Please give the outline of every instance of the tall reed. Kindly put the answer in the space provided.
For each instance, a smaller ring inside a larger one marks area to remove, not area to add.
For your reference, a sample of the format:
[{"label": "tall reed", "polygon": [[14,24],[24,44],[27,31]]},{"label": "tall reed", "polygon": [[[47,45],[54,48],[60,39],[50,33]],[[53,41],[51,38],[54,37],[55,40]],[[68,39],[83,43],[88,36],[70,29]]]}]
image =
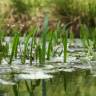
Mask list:
[{"label": "tall reed", "polygon": [[[33,47],[35,46],[35,42],[36,38],[35,40],[35,35],[37,31],[37,28],[34,27],[32,30],[32,34],[33,33],[31,37],[31,43],[30,47],[31,45],[30,52],[30,65],[32,65],[32,61],[34,58],[33,57]],[[33,59],[32,59],[32,58],[33,58]]]},{"label": "tall reed", "polygon": [[27,50],[29,41],[33,34],[33,32],[31,32],[25,37],[24,42],[24,47],[21,60],[23,65],[24,64],[25,64],[27,54]]},{"label": "tall reed", "polygon": [[89,31],[86,25],[81,25],[80,32],[80,39],[81,39],[83,44],[85,48],[89,46]]},{"label": "tall reed", "polygon": [[48,30],[48,16],[45,16],[43,27],[42,40],[42,63],[45,63],[46,50],[46,43]]},{"label": "tall reed", "polygon": [[53,39],[53,36],[54,32],[50,32],[50,39],[48,43],[47,56],[48,61],[49,60],[53,49],[52,47],[53,47],[52,43]]},{"label": "tall reed", "polygon": [[67,32],[65,28],[65,25],[63,29],[62,28],[63,34],[62,39],[63,47],[64,51],[63,49],[64,53],[63,51],[64,59],[64,63],[68,62],[67,61]]},{"label": "tall reed", "polygon": [[12,48],[10,57],[9,64],[13,63],[12,62],[14,56],[16,58],[18,53],[18,49],[19,39],[19,34],[20,33],[16,32],[14,38],[13,37]]}]

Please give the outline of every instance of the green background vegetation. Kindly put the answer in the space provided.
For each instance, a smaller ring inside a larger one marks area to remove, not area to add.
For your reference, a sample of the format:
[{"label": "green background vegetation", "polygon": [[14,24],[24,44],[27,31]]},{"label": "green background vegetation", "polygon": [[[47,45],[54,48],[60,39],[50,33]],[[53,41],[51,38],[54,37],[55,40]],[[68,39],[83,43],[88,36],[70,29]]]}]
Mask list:
[{"label": "green background vegetation", "polygon": [[[2,0],[4,1],[0,1],[0,26],[3,31],[7,31],[7,33],[10,33],[15,29],[13,28],[17,29],[23,33],[29,30],[31,26],[36,25],[38,25],[40,28],[42,25],[43,20],[44,22],[44,18],[46,14],[49,16],[50,25],[54,30],[55,23],[59,20],[64,24],[68,23],[70,27],[70,23],[72,23],[71,26],[77,28],[78,24],[82,23],[87,25],[87,26],[92,28],[96,27],[96,1],[94,0],[60,0],[26,0]],[[74,31],[74,28],[73,29]]]}]

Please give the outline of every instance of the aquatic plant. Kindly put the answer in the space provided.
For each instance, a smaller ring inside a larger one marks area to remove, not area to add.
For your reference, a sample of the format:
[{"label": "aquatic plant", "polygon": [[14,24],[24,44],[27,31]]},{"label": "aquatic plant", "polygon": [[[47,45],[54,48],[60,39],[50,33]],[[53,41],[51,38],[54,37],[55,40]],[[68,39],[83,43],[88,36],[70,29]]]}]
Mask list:
[{"label": "aquatic plant", "polygon": [[43,27],[43,29],[39,42],[38,43],[40,44],[36,44],[36,61],[39,57],[39,62],[40,64],[44,64],[46,59],[46,46],[47,42],[48,30],[48,18],[49,17],[45,16]]},{"label": "aquatic plant", "polygon": [[36,48],[36,53],[35,51],[36,55],[36,62],[39,58],[39,63],[42,64],[43,63],[42,58],[42,50],[40,45],[37,45]]},{"label": "aquatic plant", "polygon": [[53,49],[52,47],[54,46],[52,46],[53,34],[55,33],[51,32],[50,33],[50,39],[48,43],[47,56],[47,60],[49,60]]},{"label": "aquatic plant", "polygon": [[31,43],[30,47],[31,45],[30,52],[30,58],[29,56],[30,60],[30,65],[32,65],[32,61],[34,58],[33,53],[33,49],[35,46],[36,40],[35,42],[36,38],[35,40],[35,35],[37,31],[37,28],[34,28],[31,30],[33,34],[32,34],[31,39]]},{"label": "aquatic plant", "polygon": [[14,38],[13,39],[11,52],[9,60],[9,64],[11,64],[13,59],[13,57],[17,58],[18,50],[19,38],[19,34],[20,33],[16,32]]},{"label": "aquatic plant", "polygon": [[46,42],[48,29],[48,16],[45,16],[43,27],[42,39],[41,43],[42,41],[42,50],[41,48],[42,52],[42,63],[45,63],[46,50]]},{"label": "aquatic plant", "polygon": [[64,59],[64,63],[66,63],[67,59],[67,40],[68,36],[67,38],[67,32],[65,28],[65,25],[62,31],[63,31],[62,41],[64,50],[63,49],[64,53],[63,51]]},{"label": "aquatic plant", "polygon": [[96,27],[93,31],[92,37],[93,39],[92,38],[93,42],[94,49],[96,49]]},{"label": "aquatic plant", "polygon": [[1,64],[2,59],[7,57],[8,56],[8,52],[9,46],[8,45],[4,40],[4,33],[0,32],[0,64]]},{"label": "aquatic plant", "polygon": [[61,26],[61,22],[59,21],[58,20],[56,28],[52,35],[53,35],[53,42],[56,44],[60,43],[61,35],[62,31],[61,33],[62,29]]},{"label": "aquatic plant", "polygon": [[74,36],[74,32],[70,32],[70,45],[68,46],[74,46],[74,41],[75,37]]},{"label": "aquatic plant", "polygon": [[29,41],[33,34],[33,32],[29,32],[29,33],[26,37],[25,35],[24,42],[24,48],[22,54],[22,59],[21,57],[22,64],[25,64],[25,61],[28,54],[27,55],[27,50]]},{"label": "aquatic plant", "polygon": [[85,48],[89,46],[89,31],[86,25],[81,25],[80,32],[80,39],[81,39],[83,44]]}]

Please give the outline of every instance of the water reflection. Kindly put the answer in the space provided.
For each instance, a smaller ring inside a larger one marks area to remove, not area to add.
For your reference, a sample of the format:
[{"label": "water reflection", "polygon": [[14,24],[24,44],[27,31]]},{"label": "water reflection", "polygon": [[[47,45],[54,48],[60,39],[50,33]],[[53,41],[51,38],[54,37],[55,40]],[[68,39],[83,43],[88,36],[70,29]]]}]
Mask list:
[{"label": "water reflection", "polygon": [[[49,65],[44,66],[39,68],[40,67],[27,66],[27,67],[23,65],[20,67],[21,65],[13,67],[14,66],[10,67],[2,68],[2,70],[0,74],[0,90],[2,89],[2,91],[6,90],[7,91],[7,95],[4,93],[3,93],[0,91],[1,95],[0,96],[34,96],[96,96],[96,91],[95,93],[96,85],[96,78],[95,74],[94,77],[91,69],[90,71],[90,68],[84,68],[86,67],[82,65],[81,66],[77,64],[78,65],[66,66],[58,64],[57,64],[57,66]],[[23,69],[23,70],[20,69],[24,68]],[[4,73],[7,72],[7,74]],[[83,68],[81,67],[83,66]],[[19,68],[19,72],[18,70]],[[8,72],[9,70],[9,74]],[[79,67],[76,67],[77,66]]]}]

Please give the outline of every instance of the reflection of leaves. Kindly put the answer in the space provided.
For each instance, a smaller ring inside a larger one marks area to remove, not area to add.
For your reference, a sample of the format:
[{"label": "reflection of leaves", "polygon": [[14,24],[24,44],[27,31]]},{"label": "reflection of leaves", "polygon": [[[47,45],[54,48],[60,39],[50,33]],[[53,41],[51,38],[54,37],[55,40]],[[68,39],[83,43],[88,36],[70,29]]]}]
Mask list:
[{"label": "reflection of leaves", "polygon": [[96,52],[94,52],[92,59],[94,62],[96,59]]}]

